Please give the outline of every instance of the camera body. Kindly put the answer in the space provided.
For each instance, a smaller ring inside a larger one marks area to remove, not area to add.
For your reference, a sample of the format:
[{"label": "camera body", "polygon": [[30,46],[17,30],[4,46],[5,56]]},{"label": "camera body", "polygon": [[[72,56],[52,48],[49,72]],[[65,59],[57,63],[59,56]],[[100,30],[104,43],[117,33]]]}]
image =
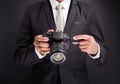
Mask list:
[{"label": "camera body", "polygon": [[49,32],[44,35],[49,38],[49,41],[51,49],[51,54],[50,52],[51,56],[50,59],[53,63],[58,64],[63,63],[66,59],[67,50],[69,47],[70,37],[66,34],[62,32],[56,32],[58,31],[54,32]]}]

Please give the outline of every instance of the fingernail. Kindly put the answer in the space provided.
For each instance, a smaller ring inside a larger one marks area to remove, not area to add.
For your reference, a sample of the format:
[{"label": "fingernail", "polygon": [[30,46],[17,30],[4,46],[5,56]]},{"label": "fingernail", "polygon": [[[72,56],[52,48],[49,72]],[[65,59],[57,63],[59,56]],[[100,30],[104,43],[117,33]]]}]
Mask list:
[{"label": "fingernail", "polygon": [[49,40],[49,38],[47,37],[44,38],[47,40]]},{"label": "fingernail", "polygon": [[75,41],[75,36],[73,38]]},{"label": "fingernail", "polygon": [[79,44],[76,42],[72,42],[72,44]]},{"label": "fingernail", "polygon": [[75,44],[73,41],[72,44]]},{"label": "fingernail", "polygon": [[75,40],[78,38],[74,37],[72,38]]}]

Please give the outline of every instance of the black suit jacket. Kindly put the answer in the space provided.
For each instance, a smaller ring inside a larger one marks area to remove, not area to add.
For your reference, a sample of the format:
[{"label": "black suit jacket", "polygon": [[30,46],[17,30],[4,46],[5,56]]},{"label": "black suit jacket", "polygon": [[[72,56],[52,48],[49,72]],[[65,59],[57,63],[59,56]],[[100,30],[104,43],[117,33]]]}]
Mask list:
[{"label": "black suit jacket", "polygon": [[105,64],[107,55],[107,50],[104,44],[104,40],[103,37],[98,20],[96,16],[95,11],[90,5],[83,3],[77,0],[72,0],[68,16],[67,22],[65,27],[64,32],[68,34],[72,37],[76,35],[82,34],[86,34],[94,36],[95,40],[99,43],[100,47],[100,58],[95,60],[89,57],[87,53],[85,53],[81,52],[78,46],[70,44],[70,47],[67,52],[67,60],[63,63],[59,65],[52,64],[49,58],[50,57],[49,55],[42,59],[38,59],[38,58],[35,52],[33,44],[34,38],[36,35],[40,35],[46,33],[50,28],[56,29],[51,7],[49,0],[42,0],[41,2],[34,4],[28,7],[25,13],[22,21],[20,25],[20,29],[17,38],[17,42],[16,40],[17,47],[15,53],[15,59],[16,63],[23,64],[21,65],[28,66],[32,66],[32,80],[33,84],[88,84],[88,72],[91,66],[94,65],[97,67],[103,66]]}]

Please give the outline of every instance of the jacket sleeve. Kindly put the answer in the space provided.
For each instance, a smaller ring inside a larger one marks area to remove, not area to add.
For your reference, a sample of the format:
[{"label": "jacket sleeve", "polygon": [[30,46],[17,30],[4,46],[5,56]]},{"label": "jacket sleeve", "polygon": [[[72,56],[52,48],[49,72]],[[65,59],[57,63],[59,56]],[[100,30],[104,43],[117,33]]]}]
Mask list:
[{"label": "jacket sleeve", "polygon": [[47,55],[44,59],[39,59],[35,52],[35,49],[33,43],[34,39],[34,35],[33,37],[31,26],[32,28],[30,15],[29,11],[28,7],[24,14],[23,18],[20,24],[18,34],[16,40],[16,47],[15,51],[14,56],[15,63],[25,65],[31,65],[35,64],[39,62],[45,61],[47,59]]},{"label": "jacket sleeve", "polygon": [[87,65],[91,62],[89,61],[94,62],[96,62],[94,63],[98,65],[102,66],[100,65],[105,65],[107,62],[109,58],[109,51],[106,46],[105,43],[101,28],[100,24],[99,23],[99,22],[95,9],[91,7],[91,11],[90,22],[90,30],[91,34],[95,39],[98,44],[99,44],[100,48],[100,58],[96,59],[91,59],[91,58],[87,56],[87,60],[86,61]]}]

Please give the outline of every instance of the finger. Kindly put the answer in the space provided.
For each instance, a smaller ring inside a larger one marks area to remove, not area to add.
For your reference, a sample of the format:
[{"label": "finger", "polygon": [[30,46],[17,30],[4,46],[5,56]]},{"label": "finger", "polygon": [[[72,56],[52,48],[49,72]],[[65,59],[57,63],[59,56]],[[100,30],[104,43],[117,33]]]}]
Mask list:
[{"label": "finger", "polygon": [[54,32],[54,29],[49,29],[48,32]]},{"label": "finger", "polygon": [[72,42],[72,44],[79,44],[80,46],[84,45],[88,45],[90,42],[87,40],[83,41],[77,42]]},{"label": "finger", "polygon": [[75,40],[81,40],[79,39],[83,40],[81,39],[88,40],[89,40],[91,36],[89,35],[77,35],[72,38]]},{"label": "finger", "polygon": [[48,42],[49,40],[49,38],[38,35],[36,36],[35,37],[35,41],[38,42]]},{"label": "finger", "polygon": [[79,42],[80,47],[81,46],[88,45],[90,44],[90,41],[88,40],[83,41]]},{"label": "finger", "polygon": [[44,35],[36,35],[35,38],[36,39],[40,38]]},{"label": "finger", "polygon": [[34,40],[33,44],[35,48],[37,48],[38,44],[39,43]]},{"label": "finger", "polygon": [[50,52],[50,48],[47,48],[38,46],[38,44],[34,43],[35,48],[42,54],[44,53],[42,52],[46,53]]},{"label": "finger", "polygon": [[87,54],[87,50],[88,49],[84,48],[80,50],[83,52],[86,52]]},{"label": "finger", "polygon": [[72,44],[76,44],[75,45],[79,44],[79,42],[72,42]]},{"label": "finger", "polygon": [[78,47],[82,50],[83,49],[87,49],[88,47],[88,45],[83,45],[85,46],[80,46]]},{"label": "finger", "polygon": [[41,48],[40,46],[39,50],[42,52],[46,52],[50,51],[50,48]]},{"label": "finger", "polygon": [[45,52],[43,53],[50,52],[50,49],[48,48],[41,48],[37,47],[36,49],[37,49],[39,53],[42,53]]},{"label": "finger", "polygon": [[45,51],[47,52],[41,52],[42,55],[46,55],[50,53],[50,51]]},{"label": "finger", "polygon": [[50,47],[49,43],[46,43],[40,42],[38,46],[41,47],[47,48]]},{"label": "finger", "polygon": [[46,51],[41,51],[40,49],[36,48],[36,49],[41,55],[45,55],[50,53],[50,50]]},{"label": "finger", "polygon": [[42,42],[47,42],[49,39],[46,37],[36,37],[36,39],[34,40]]},{"label": "finger", "polygon": [[37,44],[34,40],[34,43],[33,43],[36,49],[37,47],[37,49],[44,48],[50,48],[48,43],[40,43],[42,42],[38,43]]}]

